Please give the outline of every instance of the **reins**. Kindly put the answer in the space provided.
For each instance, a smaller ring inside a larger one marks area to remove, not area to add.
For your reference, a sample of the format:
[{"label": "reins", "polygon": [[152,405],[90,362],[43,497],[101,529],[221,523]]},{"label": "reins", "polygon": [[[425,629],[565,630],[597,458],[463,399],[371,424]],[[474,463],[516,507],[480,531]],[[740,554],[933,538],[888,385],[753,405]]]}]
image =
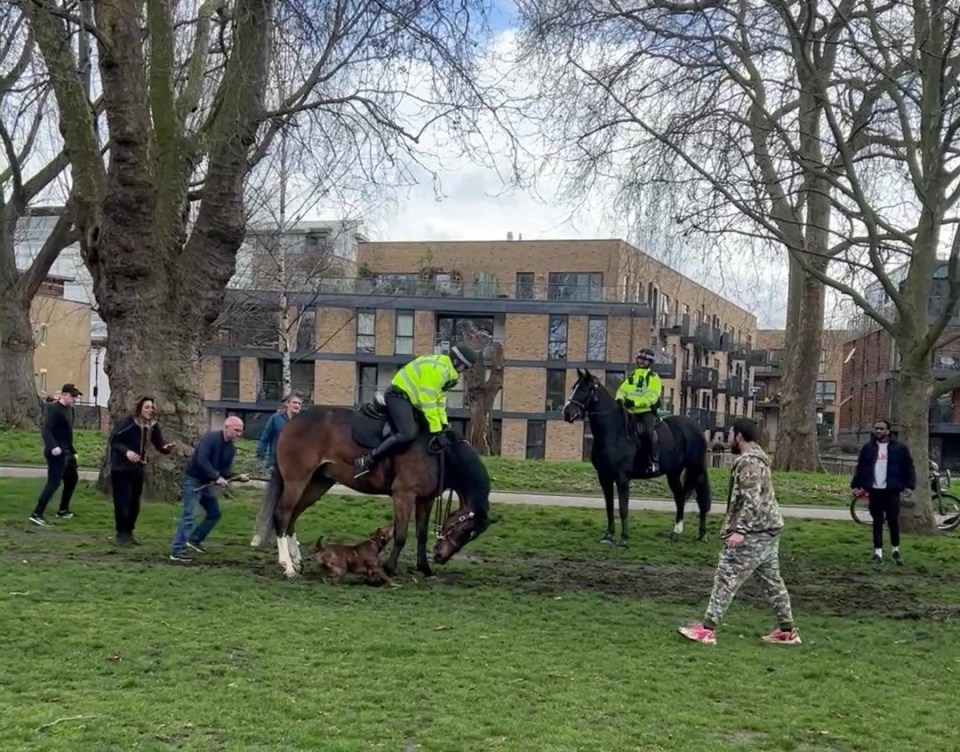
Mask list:
[{"label": "reins", "polygon": [[435,512],[435,536],[438,540],[442,538],[442,530],[443,522],[451,515],[454,490],[451,488],[444,505],[443,496],[445,481],[446,450],[442,449],[438,454],[438,482]]}]

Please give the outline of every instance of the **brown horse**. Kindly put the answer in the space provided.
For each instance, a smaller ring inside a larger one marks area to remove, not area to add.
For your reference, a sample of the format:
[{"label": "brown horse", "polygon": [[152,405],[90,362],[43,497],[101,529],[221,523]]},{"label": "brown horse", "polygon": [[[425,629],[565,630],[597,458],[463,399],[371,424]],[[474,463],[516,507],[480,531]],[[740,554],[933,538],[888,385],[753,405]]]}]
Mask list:
[{"label": "brown horse", "polygon": [[288,578],[296,578],[303,565],[295,530],[296,519],[337,483],[370,495],[387,495],[393,498],[393,547],[384,569],[393,576],[406,539],[411,514],[416,513],[417,569],[427,576],[433,575],[426,556],[427,529],[434,499],[449,487],[459,495],[460,507],[441,524],[434,549],[434,562],[444,564],[469,541],[481,534],[489,524],[490,476],[475,450],[462,440],[437,453],[424,420],[417,414],[420,431],[415,441],[404,450],[379,462],[368,474],[354,479],[353,461],[381,441],[391,430],[381,403],[371,403],[357,409],[313,407],[294,416],[280,433],[276,451],[276,465],[266,492],[251,545],[260,547],[276,535],[279,562]]}]

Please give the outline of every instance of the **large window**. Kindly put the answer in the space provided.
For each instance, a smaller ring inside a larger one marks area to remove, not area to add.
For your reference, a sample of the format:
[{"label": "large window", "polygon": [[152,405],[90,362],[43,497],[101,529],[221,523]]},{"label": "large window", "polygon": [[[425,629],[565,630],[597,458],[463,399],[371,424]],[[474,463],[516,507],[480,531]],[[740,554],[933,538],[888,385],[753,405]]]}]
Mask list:
[{"label": "large window", "polygon": [[526,449],[526,459],[531,460],[543,460],[545,456],[546,422],[541,420],[527,420],[527,426]]},{"label": "large window", "polygon": [[396,325],[395,338],[395,354],[402,355],[408,355],[413,354],[414,338],[414,316],[413,312],[403,312],[397,311],[395,321]]},{"label": "large window", "polygon": [[568,328],[568,317],[565,315],[551,315],[549,319],[548,347],[547,356],[548,360],[567,360]]},{"label": "large window", "polygon": [[587,345],[586,360],[590,362],[602,362],[606,360],[607,340],[607,319],[603,317],[590,316],[588,320]]},{"label": "large window", "polygon": [[373,400],[377,389],[377,366],[372,364],[357,364],[358,374],[357,382],[359,385],[359,390],[356,396],[357,404],[365,404]]},{"label": "large window", "polygon": [[625,371],[607,371],[605,377],[605,386],[611,395],[615,395],[616,391],[625,379]]},{"label": "large window", "polygon": [[221,372],[220,395],[220,400],[231,400],[235,401],[239,400],[240,370],[240,359],[235,357],[221,358]]},{"label": "large window", "polygon": [[375,326],[376,318],[375,311],[361,311],[357,313],[357,326],[356,351],[363,353],[375,353]]},{"label": "large window", "polygon": [[534,299],[534,273],[530,272],[516,272],[516,299]]},{"label": "large window", "polygon": [[565,399],[565,391],[566,371],[563,369],[548,369],[546,376],[546,387],[545,412],[556,412],[562,409]]},{"label": "large window", "polygon": [[836,404],[837,390],[837,383],[834,381],[817,381],[816,386],[815,397],[818,404],[827,406]]},{"label": "large window", "polygon": [[261,359],[260,363],[261,369],[261,380],[260,387],[258,391],[258,402],[264,402],[279,403],[283,395],[282,364],[280,360],[269,360]]},{"label": "large window", "polygon": [[471,317],[437,316],[436,333],[437,342],[445,341],[453,344],[475,330],[486,333],[492,338],[494,334],[494,317]]},{"label": "large window", "polygon": [[315,369],[313,361],[300,361],[291,363],[291,392],[299,393],[304,401],[312,401],[313,397],[315,377]]},{"label": "large window", "polygon": [[578,273],[570,272],[561,272],[559,273],[549,273],[548,282],[548,298],[556,300],[602,300],[603,273],[599,272]]}]

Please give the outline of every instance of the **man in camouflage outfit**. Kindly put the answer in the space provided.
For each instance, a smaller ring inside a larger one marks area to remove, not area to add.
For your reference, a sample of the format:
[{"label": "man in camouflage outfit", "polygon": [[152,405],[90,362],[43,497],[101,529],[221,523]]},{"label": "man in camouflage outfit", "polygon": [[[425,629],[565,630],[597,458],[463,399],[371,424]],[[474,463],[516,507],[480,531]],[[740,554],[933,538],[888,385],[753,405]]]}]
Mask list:
[{"label": "man in camouflage outfit", "polygon": [[758,576],[776,615],[778,627],[762,638],[767,643],[797,645],[801,642],[793,621],[790,598],[779,569],[779,544],[783,521],[772,483],[769,456],[758,446],[759,428],[753,420],[741,417],[733,425],[732,451],[738,456],[732,464],[727,510],[721,534],[724,542],[715,576],[713,589],[703,622],[679,628],[680,633],[691,640],[712,645],[716,644],[716,630],[739,588],[754,574]]}]

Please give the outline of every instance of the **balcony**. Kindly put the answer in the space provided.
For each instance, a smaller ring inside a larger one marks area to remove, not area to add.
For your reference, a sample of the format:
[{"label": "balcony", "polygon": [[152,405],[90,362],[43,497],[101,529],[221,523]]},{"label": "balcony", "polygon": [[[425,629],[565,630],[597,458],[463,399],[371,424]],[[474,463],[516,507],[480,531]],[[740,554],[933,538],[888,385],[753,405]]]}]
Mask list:
[{"label": "balcony", "polygon": [[[434,338],[433,349],[433,354],[448,354],[451,346],[457,341],[465,340],[471,335],[464,335],[461,337],[456,337],[452,338],[448,336],[439,334],[435,334]],[[486,334],[487,338],[483,340],[486,343],[498,343],[503,347],[505,338],[491,335],[486,332],[481,333]]]},{"label": "balcony", "polygon": [[728,397],[744,397],[746,386],[743,378],[739,376],[734,376],[719,382],[718,387],[719,392],[727,394]]},{"label": "balcony", "polygon": [[709,324],[704,323],[698,325],[695,330],[693,340],[695,345],[707,350],[714,351],[721,351],[722,347],[722,339],[723,331]]},{"label": "balcony", "polygon": [[719,374],[717,370],[709,367],[700,366],[693,368],[683,375],[681,385],[683,389],[692,389],[696,390],[705,389],[717,389],[719,382]]},{"label": "balcony", "polygon": [[749,358],[751,351],[747,346],[741,343],[734,343],[731,347],[729,357],[731,361],[740,361],[749,364]]},{"label": "balcony", "polygon": [[576,285],[555,286],[500,283],[493,275],[478,275],[473,281],[459,280],[440,275],[433,279],[424,279],[414,275],[375,275],[367,277],[334,279],[325,280],[320,286],[319,294],[384,295],[403,297],[439,297],[491,299],[539,300],[590,302],[627,302],[622,286]]},{"label": "balcony", "polygon": [[778,410],[780,405],[780,394],[763,389],[758,389],[753,396],[755,410]]},{"label": "balcony", "polygon": [[687,411],[687,416],[694,420],[701,429],[705,431],[712,431],[717,428],[717,412],[701,408],[689,408]]},{"label": "balcony", "polygon": [[756,367],[755,376],[760,377],[770,377],[779,376],[781,372],[782,356],[779,351],[768,351],[766,355],[764,362],[760,365]]},{"label": "balcony", "polygon": [[652,366],[651,370],[657,374],[663,379],[675,379],[677,375],[676,361],[669,356],[658,353],[657,358]]},{"label": "balcony", "polygon": [[661,334],[667,336],[679,336],[683,338],[688,338],[692,332],[690,314],[676,316],[667,316],[661,323]]},{"label": "balcony", "polygon": [[767,352],[762,350],[756,350],[748,349],[746,360],[748,366],[752,368],[759,368],[765,366],[767,359]]}]

